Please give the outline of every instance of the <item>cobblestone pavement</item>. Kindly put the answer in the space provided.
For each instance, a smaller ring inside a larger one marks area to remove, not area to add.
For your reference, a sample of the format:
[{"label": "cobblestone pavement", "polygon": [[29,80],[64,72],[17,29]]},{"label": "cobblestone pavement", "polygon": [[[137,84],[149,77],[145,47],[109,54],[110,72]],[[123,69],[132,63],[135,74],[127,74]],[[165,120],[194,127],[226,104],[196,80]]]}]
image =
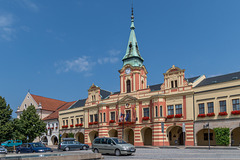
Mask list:
[{"label": "cobblestone pavement", "polygon": [[105,160],[106,159],[149,159],[174,160],[172,159],[181,160],[191,160],[189,159],[198,160],[208,160],[206,159],[213,160],[235,160],[239,159],[240,160],[240,150],[216,150],[196,149],[160,149],[154,148],[152,149],[138,148],[135,154],[131,156],[121,156],[117,157],[113,155],[103,155]]},{"label": "cobblestone pavement", "polygon": [[[137,152],[130,156],[121,156],[107,155],[103,155],[104,159],[108,160],[115,159],[137,159],[146,160],[150,159],[159,160],[191,160],[189,159],[198,160],[240,160],[240,150],[227,150],[214,149],[210,150],[204,149],[174,149],[170,148],[166,149],[162,149],[155,147],[153,148],[137,148]],[[72,152],[92,153],[91,149],[86,151],[80,150],[82,151],[76,150],[78,151],[68,151]],[[69,153],[67,152],[66,152],[54,150],[55,151],[51,153]],[[10,156],[19,155],[14,153],[11,153],[7,155]],[[21,155],[23,155],[24,154],[20,154]]]}]

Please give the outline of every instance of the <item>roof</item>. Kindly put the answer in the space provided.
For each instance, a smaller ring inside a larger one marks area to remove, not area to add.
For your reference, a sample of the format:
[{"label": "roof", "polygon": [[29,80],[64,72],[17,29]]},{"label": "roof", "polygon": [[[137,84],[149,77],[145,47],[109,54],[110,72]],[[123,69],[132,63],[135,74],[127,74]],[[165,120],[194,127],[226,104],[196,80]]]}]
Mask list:
[{"label": "roof", "polygon": [[101,89],[100,91],[101,99],[105,99],[106,98],[110,95],[111,95],[111,92],[104,90]]},{"label": "roof", "polygon": [[134,17],[132,14],[131,21],[131,26],[130,28],[131,30],[128,43],[126,53],[123,58],[122,60],[123,62],[123,66],[126,66],[124,65],[129,64],[133,66],[137,66],[138,67],[143,65],[143,63],[144,59],[142,58],[140,54],[138,45],[134,29],[135,29],[134,22]]},{"label": "roof", "polygon": [[57,119],[59,116],[59,111],[68,109],[71,105],[72,105],[77,101],[72,101],[74,102],[68,102],[61,106],[59,106],[57,110],[43,119],[44,120]]},{"label": "roof", "polygon": [[238,79],[240,79],[240,72],[236,72],[234,73],[226,74],[224,75],[216,76],[204,79],[203,81],[199,83],[196,87],[198,87],[214,84],[219,83],[226,82]]},{"label": "roof", "polygon": [[41,103],[42,109],[45,110],[52,111],[56,111],[58,107],[63,105],[67,102],[64,101],[53,99],[40,96],[31,94],[31,95],[38,105],[39,104]]},{"label": "roof", "polygon": [[79,100],[74,104],[67,109],[71,109],[85,106],[86,99],[83,99]]},{"label": "roof", "polygon": [[160,88],[162,84],[163,83],[159,84],[149,86],[150,90],[153,91],[160,90],[162,88]]},{"label": "roof", "polygon": [[193,83],[194,81],[200,77],[201,76],[195,76],[197,77],[187,78],[186,79],[189,83]]}]

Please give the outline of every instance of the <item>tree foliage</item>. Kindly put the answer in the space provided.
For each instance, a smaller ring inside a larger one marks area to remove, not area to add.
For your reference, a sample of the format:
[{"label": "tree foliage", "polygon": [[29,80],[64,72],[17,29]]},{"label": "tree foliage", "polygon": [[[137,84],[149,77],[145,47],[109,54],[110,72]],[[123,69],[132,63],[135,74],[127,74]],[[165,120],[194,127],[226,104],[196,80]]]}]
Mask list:
[{"label": "tree foliage", "polygon": [[214,128],[215,136],[216,140],[216,144],[219,145],[223,145],[228,146],[230,142],[229,143],[230,137],[229,139],[230,133],[230,132],[229,128]]},{"label": "tree foliage", "polygon": [[27,135],[29,138],[28,142],[31,142],[36,138],[44,133],[46,129],[46,125],[40,118],[36,111],[35,107],[32,105],[28,107],[27,108],[27,109],[22,112],[24,113],[21,114],[19,119],[15,119],[15,130],[16,128],[14,135],[17,139],[20,139],[24,141],[25,143],[27,140]]},{"label": "tree foliage", "polygon": [[8,106],[5,100],[6,99],[0,96],[0,142],[2,142],[8,140],[12,138],[13,127],[12,116],[11,118],[12,112],[13,110],[11,109],[9,103]]},{"label": "tree foliage", "polygon": [[69,133],[68,136],[70,138],[74,138],[74,134],[73,133]]}]

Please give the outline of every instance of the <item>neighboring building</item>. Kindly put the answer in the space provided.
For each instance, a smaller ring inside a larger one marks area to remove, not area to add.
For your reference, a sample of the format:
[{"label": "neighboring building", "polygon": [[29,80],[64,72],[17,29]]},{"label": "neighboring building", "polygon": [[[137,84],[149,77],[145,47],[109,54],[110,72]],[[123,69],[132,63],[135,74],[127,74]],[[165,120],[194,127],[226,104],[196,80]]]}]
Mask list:
[{"label": "neighboring building", "polygon": [[28,106],[33,105],[35,106],[37,113],[40,117],[42,119],[43,119],[54,112],[55,111],[56,111],[58,107],[64,105],[66,102],[54,99],[44,97],[31,94],[28,92],[26,96],[21,105],[22,106],[19,106],[16,112],[17,114],[17,118],[19,118],[22,113]]},{"label": "neighboring building", "polygon": [[59,142],[59,123],[58,119],[59,115],[59,111],[67,109],[77,101],[72,101],[74,102],[67,102],[63,105],[58,107],[56,111],[55,111],[51,114],[44,118],[43,120],[46,124],[47,132],[42,135],[41,140],[43,142],[47,143],[49,145],[57,145]]},{"label": "neighboring building", "polygon": [[195,124],[195,145],[208,145],[208,129],[202,127],[209,122],[210,132],[210,141],[211,145],[216,145],[216,141],[215,134],[213,130],[214,128],[221,127],[229,128],[231,133],[231,140],[230,144],[234,146],[239,146],[240,142],[240,106],[239,102],[240,96],[240,72],[239,72],[208,78],[205,79],[194,88],[194,92],[195,92],[194,96]]},{"label": "neighboring building", "polygon": [[19,118],[23,111],[23,110],[27,109],[28,106],[33,105],[35,106],[36,110],[36,111],[39,116],[46,124],[47,135],[45,132],[41,137],[39,138],[41,139],[37,139],[34,141],[40,141],[44,142],[49,145],[57,144],[58,142],[59,128],[58,115],[58,111],[64,109],[66,109],[72,105],[75,101],[73,102],[67,102],[49,98],[44,97],[31,94],[28,92],[25,98],[20,107],[18,107],[17,112],[17,118]]}]

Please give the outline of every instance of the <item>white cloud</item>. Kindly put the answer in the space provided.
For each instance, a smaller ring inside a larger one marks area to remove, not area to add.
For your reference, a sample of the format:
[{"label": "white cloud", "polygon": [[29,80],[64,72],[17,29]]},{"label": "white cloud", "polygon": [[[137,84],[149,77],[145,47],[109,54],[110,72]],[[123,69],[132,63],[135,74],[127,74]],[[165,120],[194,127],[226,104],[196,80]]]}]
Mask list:
[{"label": "white cloud", "polygon": [[4,15],[0,15],[0,35],[1,39],[2,39],[9,41],[13,39],[11,38],[14,38],[15,29],[12,27],[14,20],[12,15],[10,14],[6,14]]},{"label": "white cloud", "polygon": [[56,67],[58,67],[57,72],[57,73],[73,71],[76,72],[85,72],[90,71],[95,64],[95,63],[91,61],[89,57],[85,56],[81,57],[80,57],[74,60],[68,60],[58,63],[55,64]]},{"label": "white cloud", "polygon": [[113,49],[107,52],[112,56],[116,56],[120,54],[121,52],[122,51],[118,50]]},{"label": "white cloud", "polygon": [[114,63],[115,63],[120,59],[116,57],[105,57],[103,58],[99,58],[98,61],[99,64]]},{"label": "white cloud", "polygon": [[24,7],[29,9],[35,12],[39,11],[39,7],[32,1],[34,0],[21,0],[20,3],[22,2],[22,4]]},{"label": "white cloud", "polygon": [[99,64],[114,63],[115,63],[120,60],[119,59],[117,56],[118,55],[122,52],[119,50],[111,49],[113,50],[109,50],[108,53],[110,56],[108,57],[99,58],[97,61]]}]

